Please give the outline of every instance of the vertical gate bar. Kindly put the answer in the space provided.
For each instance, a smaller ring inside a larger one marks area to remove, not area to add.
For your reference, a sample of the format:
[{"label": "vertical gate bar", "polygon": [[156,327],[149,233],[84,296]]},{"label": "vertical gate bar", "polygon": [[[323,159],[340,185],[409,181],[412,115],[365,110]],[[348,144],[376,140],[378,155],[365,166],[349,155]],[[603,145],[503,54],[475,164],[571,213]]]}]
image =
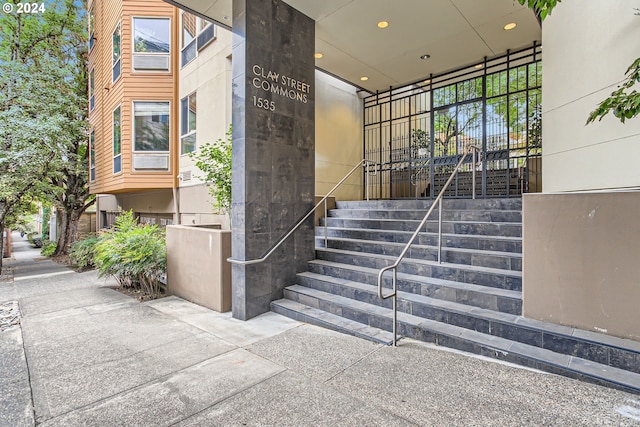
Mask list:
[{"label": "vertical gate bar", "polygon": [[393,99],[392,86],[389,86],[389,134],[388,136],[389,140],[388,144],[389,148],[390,174],[390,178],[389,183],[390,187],[389,189],[390,199],[393,199],[393,185],[394,177],[393,171],[394,167],[393,150]]},{"label": "vertical gate bar", "polygon": [[[487,79],[487,67],[488,63],[486,55],[484,58],[483,86],[483,96],[482,100],[483,104],[483,132],[481,152],[486,153],[487,147]],[[486,188],[487,172],[486,163],[486,159],[482,159],[482,164],[481,191],[481,195],[483,198],[487,196]],[[480,158],[477,159],[480,161]]]},{"label": "vertical gate bar", "polygon": [[[510,50],[508,49],[506,54],[507,70],[507,92],[506,96],[507,106],[506,110],[507,120],[506,119],[507,127],[507,136],[506,140],[507,144],[506,176],[506,197],[510,197],[510,137],[509,139],[510,131],[510,109],[511,105],[510,88],[510,73],[511,69],[510,58]],[[517,76],[516,79],[517,82]]]},{"label": "vertical gate bar", "polygon": [[435,175],[434,164],[435,154],[434,137],[435,127],[434,106],[433,83],[433,74],[430,74],[429,84],[430,104],[430,160],[429,165],[430,185],[429,198],[433,200],[435,192],[435,184],[434,179]]}]

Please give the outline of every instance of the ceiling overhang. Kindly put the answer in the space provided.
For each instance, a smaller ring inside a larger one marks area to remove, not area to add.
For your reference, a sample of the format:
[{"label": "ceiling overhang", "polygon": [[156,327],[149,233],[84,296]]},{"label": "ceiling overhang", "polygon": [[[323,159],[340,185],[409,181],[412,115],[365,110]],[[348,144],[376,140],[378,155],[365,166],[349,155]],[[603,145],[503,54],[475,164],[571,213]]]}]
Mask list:
[{"label": "ceiling overhang", "polygon": [[[541,40],[541,29],[535,15],[526,7],[513,0],[405,0],[401,1],[379,0],[282,0],[316,21],[316,52],[323,54],[322,58],[316,60],[316,66],[344,80],[372,92],[416,81],[456,68],[481,62],[485,57],[490,58]],[[232,27],[232,0],[165,0],[172,4],[211,20],[227,28]],[[384,29],[377,28],[378,21],[386,21],[390,24]],[[513,30],[505,30],[504,26],[512,22],[517,24]],[[429,55],[428,59],[420,59],[425,55]]]}]

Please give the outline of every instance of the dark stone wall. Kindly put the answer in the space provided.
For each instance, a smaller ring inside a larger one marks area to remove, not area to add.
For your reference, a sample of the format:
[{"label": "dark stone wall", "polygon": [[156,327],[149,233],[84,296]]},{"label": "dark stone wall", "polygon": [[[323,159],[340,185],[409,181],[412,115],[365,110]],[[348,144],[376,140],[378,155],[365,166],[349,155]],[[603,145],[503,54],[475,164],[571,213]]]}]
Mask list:
[{"label": "dark stone wall", "polygon": [[[232,258],[245,260],[259,258],[313,207],[315,178],[314,63],[315,24],[313,20],[279,0],[233,0],[233,157]],[[246,320],[270,310],[269,302],[282,297],[283,288],[293,284],[295,273],[305,270],[307,261],[313,258],[314,252],[313,216],[262,264],[244,266],[234,265],[232,277],[233,303],[233,317]]]}]

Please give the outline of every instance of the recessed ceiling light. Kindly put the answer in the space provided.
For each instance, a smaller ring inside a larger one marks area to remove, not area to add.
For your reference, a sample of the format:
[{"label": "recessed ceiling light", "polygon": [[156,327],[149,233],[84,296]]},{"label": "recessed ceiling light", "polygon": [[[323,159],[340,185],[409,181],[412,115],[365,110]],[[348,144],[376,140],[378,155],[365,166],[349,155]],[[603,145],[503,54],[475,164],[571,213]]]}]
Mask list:
[{"label": "recessed ceiling light", "polygon": [[378,28],[379,28],[383,29],[388,27],[389,26],[389,22],[385,21],[381,21],[377,23]]},{"label": "recessed ceiling light", "polygon": [[323,58],[323,54],[319,52],[318,52],[314,54],[314,58],[319,59]]},{"label": "recessed ceiling light", "polygon": [[359,80],[363,81],[367,81],[369,78],[367,76],[363,76],[359,78],[361,79]]},{"label": "recessed ceiling light", "polygon": [[426,60],[430,58],[430,55],[428,54],[424,54],[420,56],[420,59],[425,60]]},{"label": "recessed ceiling light", "polygon": [[428,84],[432,81],[429,79],[425,80],[423,82],[424,84]]},{"label": "recessed ceiling light", "polygon": [[479,69],[483,67],[483,64],[481,63],[474,66],[476,67],[474,68]]},{"label": "recessed ceiling light", "polygon": [[507,24],[503,27],[504,29],[505,30],[510,30],[514,29],[517,25],[515,22],[512,22]]}]

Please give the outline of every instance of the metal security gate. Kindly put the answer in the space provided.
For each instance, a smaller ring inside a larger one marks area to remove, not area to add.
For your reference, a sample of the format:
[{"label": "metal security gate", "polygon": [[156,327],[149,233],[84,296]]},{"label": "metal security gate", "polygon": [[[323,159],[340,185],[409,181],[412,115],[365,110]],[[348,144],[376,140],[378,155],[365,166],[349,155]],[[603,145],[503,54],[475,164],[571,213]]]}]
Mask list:
[{"label": "metal security gate", "polygon": [[[369,196],[379,199],[417,198],[434,198],[470,144],[480,148],[480,160],[475,167],[479,178],[476,183],[476,194],[486,197],[520,196],[523,192],[541,192],[541,79],[542,75],[541,46],[535,43],[531,47],[514,52],[444,74],[431,76],[426,80],[375,94],[364,99],[364,158],[376,163],[376,174],[369,177]],[[472,166],[471,159],[462,168],[455,180],[445,193],[446,197],[470,197],[472,188]]]}]

